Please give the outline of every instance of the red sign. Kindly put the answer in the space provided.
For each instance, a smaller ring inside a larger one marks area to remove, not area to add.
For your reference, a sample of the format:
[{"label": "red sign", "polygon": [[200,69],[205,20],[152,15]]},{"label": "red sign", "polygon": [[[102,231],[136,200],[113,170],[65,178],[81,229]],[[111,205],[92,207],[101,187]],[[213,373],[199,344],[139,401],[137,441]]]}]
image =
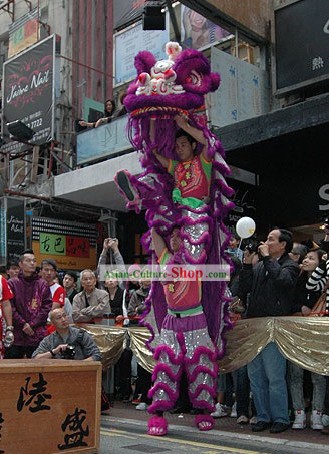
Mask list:
[{"label": "red sign", "polygon": [[88,258],[89,256],[89,246],[90,248],[89,240],[85,238],[69,236],[66,236],[66,256],[71,257],[75,257]]}]

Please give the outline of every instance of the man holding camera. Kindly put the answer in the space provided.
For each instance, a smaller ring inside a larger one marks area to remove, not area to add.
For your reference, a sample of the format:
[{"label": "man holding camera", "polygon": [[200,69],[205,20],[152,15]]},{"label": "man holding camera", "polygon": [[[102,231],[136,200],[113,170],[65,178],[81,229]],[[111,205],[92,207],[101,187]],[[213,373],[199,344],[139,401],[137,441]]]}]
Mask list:
[{"label": "man holding camera", "polygon": [[86,360],[101,361],[101,353],[90,335],[85,331],[69,325],[69,319],[67,314],[63,308],[58,308],[50,311],[50,319],[54,326],[56,331],[43,339],[32,355],[32,358],[39,359],[65,359]]},{"label": "man holding camera", "polygon": [[[288,256],[293,244],[292,234],[285,229],[275,228],[268,235],[267,240],[258,246],[258,253],[263,259],[254,267],[252,263],[256,252],[245,250],[243,268],[239,276],[239,291],[243,294],[250,293],[250,300],[247,312],[247,317],[267,317],[291,315],[293,306],[293,292],[299,273],[299,265]],[[290,427],[290,422],[288,414],[288,398],[286,380],[286,360],[278,348],[275,342],[269,342],[247,366],[250,382],[257,414],[257,422],[252,429],[255,433],[268,429],[273,433],[278,433],[282,432]]]}]

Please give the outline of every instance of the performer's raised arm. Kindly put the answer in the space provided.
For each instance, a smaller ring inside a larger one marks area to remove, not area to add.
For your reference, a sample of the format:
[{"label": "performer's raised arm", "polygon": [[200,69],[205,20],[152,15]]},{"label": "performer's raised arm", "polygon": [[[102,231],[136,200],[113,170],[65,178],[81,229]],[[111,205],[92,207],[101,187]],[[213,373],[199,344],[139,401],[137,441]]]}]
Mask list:
[{"label": "performer's raised arm", "polygon": [[154,249],[155,253],[158,258],[160,257],[166,245],[162,237],[155,231],[154,226],[151,231],[152,239],[152,248]]},{"label": "performer's raised arm", "polygon": [[174,118],[178,126],[195,139],[195,140],[203,145],[203,148],[201,153],[206,160],[209,160],[208,153],[207,155],[208,149],[208,144],[206,139],[204,136],[203,131],[194,127],[190,125],[186,119],[182,116],[177,114]]},{"label": "performer's raised arm", "polygon": [[167,169],[169,166],[169,159],[163,156],[159,153],[158,153],[156,149],[153,149],[152,151],[154,155],[162,166]]}]

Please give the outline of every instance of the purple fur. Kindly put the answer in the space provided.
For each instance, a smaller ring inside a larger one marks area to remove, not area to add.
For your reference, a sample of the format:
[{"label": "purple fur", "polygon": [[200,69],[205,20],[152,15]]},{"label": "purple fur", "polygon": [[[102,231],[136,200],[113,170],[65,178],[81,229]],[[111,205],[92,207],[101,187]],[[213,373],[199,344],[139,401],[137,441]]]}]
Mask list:
[{"label": "purple fur", "polygon": [[176,357],[175,353],[169,346],[162,344],[155,349],[154,354],[154,359],[156,360],[160,359],[159,358],[162,353],[166,353],[168,356],[171,362],[176,365],[179,364],[181,364],[181,354]]},{"label": "purple fur", "polygon": [[195,408],[201,409],[205,410],[210,413],[214,411],[215,409],[215,405],[203,400],[202,401],[200,400],[194,399],[190,396],[189,396],[192,406]]},{"label": "purple fur", "polygon": [[153,383],[155,381],[159,372],[165,372],[168,377],[174,382],[176,382],[180,380],[181,373],[180,371],[176,374],[174,374],[174,373],[169,365],[162,363],[157,363],[153,370],[152,379]]},{"label": "purple fur", "polygon": [[191,359],[186,358],[186,362],[189,364],[197,364],[200,360],[201,355],[206,355],[213,361],[215,361],[217,357],[217,353],[215,350],[215,353],[211,350],[208,348],[204,346],[200,346],[196,348]]},{"label": "purple fur", "polygon": [[156,60],[153,54],[152,54],[148,51],[141,51],[135,56],[134,63],[135,67],[137,71],[138,75],[143,72],[150,72],[150,70],[154,65],[156,61]]},{"label": "purple fur", "polygon": [[153,305],[154,315],[155,315],[156,327],[157,331],[160,332],[163,320],[167,314],[167,306],[165,302],[165,297],[163,292],[163,288],[160,282],[152,282],[151,289],[149,293],[148,297],[145,302],[146,309],[144,314],[142,315],[141,322],[144,326],[148,328],[151,334],[151,335],[146,344],[147,348],[154,353],[154,348],[152,347],[152,343],[156,334],[154,330],[156,328],[148,321],[147,316],[151,310],[152,301],[158,301],[160,304]]},{"label": "purple fur", "polygon": [[208,232],[204,232],[199,238],[195,239],[188,234],[189,233],[183,230],[181,233],[181,238],[183,239],[187,239],[191,244],[198,245],[203,243],[207,243],[207,242],[210,238],[210,236]]},{"label": "purple fur", "polygon": [[[205,415],[200,414],[195,416],[195,423],[197,427],[198,427],[200,431],[205,431],[209,430],[213,428],[215,424],[214,418],[210,415]],[[201,425],[203,422],[208,423],[208,424],[210,427],[203,428]]]},{"label": "purple fur", "polygon": [[[138,114],[142,117],[149,119],[150,112],[146,109],[144,109],[147,102],[147,107],[159,107],[159,106],[171,108],[173,109],[166,111],[154,112],[154,116],[161,118],[165,115],[173,116],[183,111],[188,111],[202,106],[204,102],[204,95],[200,89],[200,93],[195,93],[187,95],[185,94],[181,94],[155,95],[150,96],[142,95],[136,96],[130,93],[130,89],[124,100],[124,104],[128,111],[135,114],[138,109],[143,110]],[[136,82],[132,84],[136,86]]]},{"label": "purple fur", "polygon": [[184,240],[185,237],[191,244],[197,245],[205,243],[210,239],[210,236],[208,232],[204,232],[199,238],[194,240],[191,236],[186,233],[182,232],[181,235],[181,236]]},{"label": "purple fur", "polygon": [[[205,213],[205,214],[199,217],[197,221],[197,222],[189,218],[188,216],[184,215],[181,216],[180,221],[184,223],[178,225],[196,225],[202,223],[208,223],[212,221],[212,219],[209,215]],[[189,211],[197,213],[199,212],[195,209],[189,209]],[[184,208],[182,205],[181,208]]]},{"label": "purple fur", "polygon": [[168,384],[158,382],[160,383],[157,383],[149,390],[148,395],[151,399],[154,396],[155,392],[159,390],[163,390],[168,394],[169,398],[169,400],[175,402],[177,399],[179,394],[177,390],[176,393]]},{"label": "purple fur", "polygon": [[[178,57],[173,68],[178,73],[177,82],[182,85],[184,89],[187,89],[192,92],[199,92],[204,94],[210,91],[215,91],[219,86],[220,82],[220,78],[219,74],[211,73],[208,59],[197,51],[193,49],[185,49]],[[188,80],[193,70],[202,74],[203,78],[201,85],[190,83]]]},{"label": "purple fur", "polygon": [[[166,435],[168,432],[168,423],[166,419],[162,416],[154,415],[149,419],[148,424],[148,433],[151,435],[160,435],[158,436]],[[154,429],[158,429],[158,431],[156,430],[152,430]]]},{"label": "purple fur", "polygon": [[193,382],[194,382],[198,375],[202,373],[212,376],[215,380],[217,377],[217,371],[213,370],[206,366],[198,365],[193,371],[193,372],[189,377],[190,381]]},{"label": "purple fur", "polygon": [[153,413],[154,413],[157,411],[167,411],[173,408],[178,397],[178,393],[176,399],[172,401],[158,400],[153,403],[149,406],[147,411],[152,414]]},{"label": "purple fur", "polygon": [[203,383],[197,386],[196,390],[193,392],[189,391],[189,395],[192,402],[197,402],[197,396],[200,395],[201,392],[205,390],[208,393],[213,397],[217,396],[216,395],[216,384],[214,380],[214,386],[212,387]]}]

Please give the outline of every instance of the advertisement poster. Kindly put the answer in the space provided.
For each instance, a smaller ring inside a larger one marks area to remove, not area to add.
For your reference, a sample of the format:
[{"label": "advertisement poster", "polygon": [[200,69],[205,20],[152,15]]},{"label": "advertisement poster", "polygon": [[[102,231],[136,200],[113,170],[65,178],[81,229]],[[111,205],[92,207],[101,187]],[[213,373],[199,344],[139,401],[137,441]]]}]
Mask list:
[{"label": "advertisement poster", "polygon": [[192,9],[182,5],[181,23],[182,37],[182,44],[186,47],[197,49],[203,48],[209,46],[215,42],[219,42],[231,35],[230,32],[220,27]]},{"label": "advertisement poster", "polygon": [[17,261],[22,254],[25,249],[25,202],[23,199],[17,198],[6,197],[6,221],[7,243],[7,259],[11,261]]},{"label": "advertisement poster", "polygon": [[163,59],[167,59],[166,50],[166,44],[169,40],[169,34],[168,30],[154,30],[142,31],[142,22],[139,22],[119,33],[114,36],[115,48],[115,85],[122,84],[136,78],[136,70],[134,66],[134,58],[138,52],[147,50],[155,56],[156,60]]},{"label": "advertisement poster", "polygon": [[53,35],[48,38],[15,57],[5,62],[4,67],[3,96],[3,111],[4,135],[8,134],[8,130],[6,124],[19,120],[34,131],[34,135],[30,143],[41,145],[52,140],[54,133],[54,77],[56,37],[57,36]]}]

